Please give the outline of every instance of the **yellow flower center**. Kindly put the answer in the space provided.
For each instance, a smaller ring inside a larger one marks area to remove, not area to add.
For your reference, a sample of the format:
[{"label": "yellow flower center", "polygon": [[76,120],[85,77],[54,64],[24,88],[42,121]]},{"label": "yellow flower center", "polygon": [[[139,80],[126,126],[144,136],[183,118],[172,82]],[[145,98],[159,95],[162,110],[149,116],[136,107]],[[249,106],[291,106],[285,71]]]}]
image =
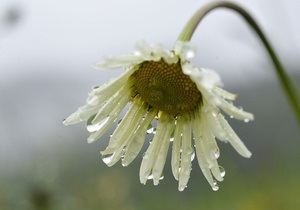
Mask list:
[{"label": "yellow flower center", "polygon": [[197,88],[195,83],[186,75],[182,71],[180,63],[173,64],[169,64],[161,60],[157,62],[155,61],[147,61],[141,64],[140,68],[137,71],[135,77],[136,80],[135,83],[137,91],[141,98],[151,106],[159,110],[167,112],[171,114],[176,115],[186,112],[194,110],[201,101],[202,96]]}]

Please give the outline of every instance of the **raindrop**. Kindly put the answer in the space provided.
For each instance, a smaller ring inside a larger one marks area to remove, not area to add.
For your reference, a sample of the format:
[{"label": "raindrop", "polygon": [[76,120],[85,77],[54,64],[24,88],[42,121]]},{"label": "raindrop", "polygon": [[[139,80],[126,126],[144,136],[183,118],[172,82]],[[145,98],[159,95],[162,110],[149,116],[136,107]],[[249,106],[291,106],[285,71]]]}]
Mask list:
[{"label": "raindrop", "polygon": [[170,142],[173,142],[174,140],[174,129],[171,133],[170,138]]},{"label": "raindrop", "polygon": [[87,100],[87,104],[90,105],[94,106],[98,104],[99,102],[99,98],[96,96],[91,96],[93,97],[89,97]]},{"label": "raindrop", "polygon": [[191,49],[189,50],[187,50],[186,53],[186,58],[189,59],[194,57],[195,55],[195,51]]},{"label": "raindrop", "polygon": [[180,185],[179,187],[179,191],[181,191],[181,192],[188,186],[184,185]]},{"label": "raindrop", "polygon": [[102,159],[105,164],[109,165],[112,160],[114,156],[114,153],[106,155],[102,155]]},{"label": "raindrop", "polygon": [[143,159],[148,159],[148,154],[145,152],[143,155]]},{"label": "raindrop", "polygon": [[[154,177],[152,173],[147,177],[148,180],[152,180]],[[159,180],[160,180],[164,179],[164,175],[162,173],[160,177],[159,176]]]},{"label": "raindrop", "polygon": [[221,177],[224,177],[225,175],[225,169],[221,166],[219,166],[219,170],[220,170]]},{"label": "raindrop", "polygon": [[214,191],[218,191],[219,189],[219,187],[216,180],[215,181],[214,179],[212,188]]},{"label": "raindrop", "polygon": [[153,178],[153,174],[151,173],[147,178],[148,180],[152,180]]},{"label": "raindrop", "polygon": [[193,72],[192,71],[191,67],[187,67],[183,68],[183,70],[184,74],[189,75]]},{"label": "raindrop", "polygon": [[111,116],[108,116],[98,123],[94,124],[92,124],[93,118],[94,120],[95,115],[92,116],[87,120],[86,127],[89,132],[94,132],[100,130],[108,121],[110,117]]},{"label": "raindrop", "polygon": [[220,152],[219,149],[216,149],[214,152],[214,156],[217,160],[220,156]]},{"label": "raindrop", "polygon": [[230,115],[230,118],[234,118],[233,115]]},{"label": "raindrop", "polygon": [[246,119],[243,120],[245,121],[243,122],[248,123],[250,120],[246,118]]},{"label": "raindrop", "polygon": [[152,125],[153,124],[149,124],[147,128],[147,132],[146,130],[147,134],[149,134],[153,133],[154,129]]},{"label": "raindrop", "polygon": [[155,134],[156,134],[156,128],[154,128],[152,133]]},{"label": "raindrop", "polygon": [[191,161],[193,161],[195,157],[195,153],[194,151],[191,155]]}]

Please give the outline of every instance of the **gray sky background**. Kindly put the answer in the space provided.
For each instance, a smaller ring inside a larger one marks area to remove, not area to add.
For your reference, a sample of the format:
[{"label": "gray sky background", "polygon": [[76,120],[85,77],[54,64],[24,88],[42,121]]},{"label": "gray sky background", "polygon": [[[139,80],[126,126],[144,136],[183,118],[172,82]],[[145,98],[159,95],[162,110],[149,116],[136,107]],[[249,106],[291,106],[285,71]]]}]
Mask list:
[{"label": "gray sky background", "polygon": [[[1,0],[0,9],[0,94],[1,98],[0,111],[0,166],[12,167],[17,163],[22,164],[23,158],[37,151],[45,153],[50,150],[55,150],[59,147],[48,148],[48,145],[55,142],[61,145],[71,143],[66,139],[73,135],[74,128],[65,127],[61,124],[61,120],[85,102],[87,94],[93,84],[101,84],[109,78],[117,76],[123,70],[109,71],[94,70],[90,66],[108,54],[117,55],[121,53],[130,53],[138,40],[145,40],[151,43],[160,43],[171,49],[176,39],[187,21],[201,5],[209,1],[195,0],[117,0],[91,0],[87,1],[79,0],[54,0],[48,1],[26,0]],[[192,60],[193,64],[200,67],[208,67],[214,69],[222,76],[226,89],[232,90],[236,87],[249,87],[259,81],[264,81],[268,82],[276,80],[269,58],[257,37],[249,28],[238,15],[228,10],[218,10],[207,16],[196,32],[192,40],[198,50],[196,57]],[[300,39],[300,0],[243,0],[238,2],[254,16],[268,36],[284,64],[288,69],[288,74],[292,75],[299,71]],[[19,11],[19,18],[9,26],[5,22],[9,16],[8,11]],[[87,135],[83,125],[77,125],[78,132],[82,132],[83,143]],[[247,104],[242,105],[247,108]]]}]

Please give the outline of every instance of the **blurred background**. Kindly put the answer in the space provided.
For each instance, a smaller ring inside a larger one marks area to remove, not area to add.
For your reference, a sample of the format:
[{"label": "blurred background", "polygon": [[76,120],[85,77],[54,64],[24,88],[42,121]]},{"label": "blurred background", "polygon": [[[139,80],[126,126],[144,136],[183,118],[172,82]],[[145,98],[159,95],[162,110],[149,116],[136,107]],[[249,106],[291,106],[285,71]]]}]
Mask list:
[{"label": "blurred background", "polygon": [[[232,126],[253,154],[252,158],[246,159],[238,155],[230,145],[219,142],[221,153],[219,162],[226,170],[225,180],[219,184],[219,191],[214,192],[204,178],[195,159],[190,181],[184,192],[178,192],[177,183],[171,175],[169,154],[164,171],[164,178],[158,186],[153,186],[150,179],[146,186],[139,183],[139,168],[141,161],[141,154],[128,168],[123,168],[120,163],[110,168],[103,163],[99,151],[106,147],[110,131],[98,141],[92,144],[85,142],[88,135],[84,123],[67,127],[62,125],[62,120],[84,103],[91,86],[101,84],[110,78],[118,76],[123,70],[108,71],[94,70],[90,66],[108,54],[114,55],[131,52],[136,42],[142,40],[152,43],[160,43],[171,49],[184,25],[199,7],[209,1],[197,0],[143,0],[107,0],[56,0],[46,1],[26,0],[1,0],[0,7],[0,210],[52,209],[56,210],[75,209],[105,209],[109,210],[168,209],[230,209],[257,210],[298,209],[300,205],[299,159],[300,131],[288,102],[279,84],[271,62],[259,39],[238,15],[229,10],[219,9],[208,15],[198,28],[192,40],[198,51],[196,56],[192,61],[195,66],[214,68],[222,77],[226,90],[240,94],[235,104],[255,114],[255,121],[247,123],[229,119]],[[300,88],[300,30],[299,19],[300,1],[290,0],[246,0],[236,1],[246,8],[260,24],[272,43],[299,92]],[[148,145],[146,141],[144,151]]]}]

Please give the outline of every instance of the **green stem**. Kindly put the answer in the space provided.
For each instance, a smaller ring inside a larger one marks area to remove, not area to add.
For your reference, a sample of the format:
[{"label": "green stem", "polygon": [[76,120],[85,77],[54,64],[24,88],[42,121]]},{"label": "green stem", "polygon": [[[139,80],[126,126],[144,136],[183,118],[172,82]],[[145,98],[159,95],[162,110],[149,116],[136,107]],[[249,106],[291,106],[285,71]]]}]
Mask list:
[{"label": "green stem", "polygon": [[186,42],[190,41],[191,38],[198,25],[204,17],[207,14],[211,11],[217,8],[226,8],[231,9],[239,13],[257,33],[269,54],[272,60],[278,77],[283,88],[298,119],[300,124],[300,101],[295,88],[294,87],[285,70],[277,56],[270,43],[260,28],[253,18],[249,14],[249,13],[239,6],[234,3],[223,1],[216,1],[208,4],[198,10],[185,26],[177,40]]}]

